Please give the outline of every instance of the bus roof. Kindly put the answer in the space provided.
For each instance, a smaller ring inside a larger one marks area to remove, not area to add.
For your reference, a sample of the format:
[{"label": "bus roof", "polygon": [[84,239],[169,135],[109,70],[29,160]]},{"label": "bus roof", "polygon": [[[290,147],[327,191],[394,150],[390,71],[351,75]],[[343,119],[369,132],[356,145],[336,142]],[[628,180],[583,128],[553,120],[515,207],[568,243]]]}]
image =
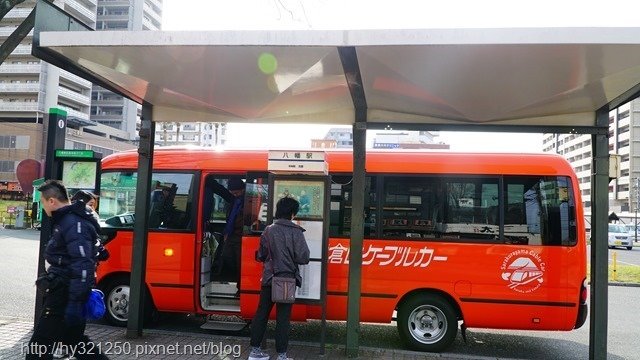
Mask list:
[{"label": "bus roof", "polygon": [[[540,175],[571,175],[574,171],[565,159],[556,154],[470,153],[385,150],[368,150],[366,160],[366,170],[370,173],[427,173],[472,174],[503,174],[522,175],[534,173]],[[205,169],[227,172],[266,171],[268,163],[268,150],[216,150],[209,148],[178,147],[158,148],[154,151],[154,168],[170,170]],[[137,169],[137,151],[127,151],[106,156],[102,161],[102,169]],[[352,151],[325,151],[330,173],[347,173],[352,171]],[[319,149],[298,151],[319,151]]]}]

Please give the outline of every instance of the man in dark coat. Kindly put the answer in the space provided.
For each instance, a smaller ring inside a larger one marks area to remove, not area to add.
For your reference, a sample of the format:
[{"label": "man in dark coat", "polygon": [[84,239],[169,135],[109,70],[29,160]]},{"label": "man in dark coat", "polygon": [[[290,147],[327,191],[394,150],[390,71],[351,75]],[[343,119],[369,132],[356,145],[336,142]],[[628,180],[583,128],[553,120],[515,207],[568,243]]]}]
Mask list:
[{"label": "man in dark coat", "polygon": [[57,180],[49,180],[38,188],[41,193],[42,207],[47,215],[52,218],[52,234],[46,246],[44,256],[48,266],[46,274],[39,277],[37,285],[44,290],[44,305],[26,352],[26,359],[52,359],[54,351],[59,348],[78,359],[107,359],[104,355],[100,354],[100,350],[84,333],[86,322],[83,312],[85,303],[96,280],[95,276],[97,244],[99,227],[96,214],[82,202],[71,204],[65,186]]}]

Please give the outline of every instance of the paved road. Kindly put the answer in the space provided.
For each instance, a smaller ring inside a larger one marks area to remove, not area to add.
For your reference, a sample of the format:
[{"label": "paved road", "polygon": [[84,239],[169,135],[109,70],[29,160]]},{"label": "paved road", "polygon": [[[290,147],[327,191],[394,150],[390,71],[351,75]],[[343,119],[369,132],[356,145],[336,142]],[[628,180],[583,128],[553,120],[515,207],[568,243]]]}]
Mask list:
[{"label": "paved road", "polygon": [[[631,249],[633,250],[626,250],[626,248],[620,248],[610,249],[608,255],[608,259],[610,265],[613,260],[613,254],[616,253],[617,257],[617,262],[621,265],[625,265],[640,266],[640,243],[636,243],[636,246]],[[587,261],[590,262],[590,251],[591,247],[589,245],[587,248],[588,251],[587,256]]]},{"label": "paved road", "polygon": [[[532,359],[552,358],[557,359],[588,359],[589,321],[582,328],[571,332],[544,332],[487,330],[473,329],[468,330],[468,337],[466,345],[460,336],[447,353],[452,357],[478,357]],[[0,274],[4,275],[0,283],[0,318],[18,318],[32,321],[35,290],[33,284],[36,274],[37,242],[40,233],[32,230],[0,230],[0,245],[4,246],[0,254]],[[637,341],[640,321],[640,312],[631,310],[640,299],[640,287],[629,287],[609,286],[609,316],[608,359],[637,359],[640,348]],[[402,347],[395,325],[372,325],[366,324],[361,327],[361,346],[397,348]],[[207,333],[198,327],[203,322],[201,317],[170,314],[163,314],[158,329],[175,331]],[[311,322],[307,324],[293,324],[292,340],[303,341],[316,341],[319,337],[319,322]],[[327,343],[343,344],[346,336],[344,322],[329,322],[327,330]],[[635,249],[627,254],[635,256],[640,250]],[[247,330],[232,335],[247,336]]]}]

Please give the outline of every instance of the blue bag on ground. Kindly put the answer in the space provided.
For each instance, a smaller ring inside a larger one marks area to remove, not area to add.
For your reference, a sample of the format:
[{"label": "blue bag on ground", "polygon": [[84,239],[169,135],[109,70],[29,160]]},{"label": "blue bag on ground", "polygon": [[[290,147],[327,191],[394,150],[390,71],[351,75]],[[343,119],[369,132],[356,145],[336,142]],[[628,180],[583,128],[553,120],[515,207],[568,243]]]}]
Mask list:
[{"label": "blue bag on ground", "polygon": [[103,292],[98,289],[92,289],[90,294],[84,307],[84,312],[85,318],[91,320],[95,320],[99,319],[103,317],[106,311],[106,307],[104,301],[104,296]]}]

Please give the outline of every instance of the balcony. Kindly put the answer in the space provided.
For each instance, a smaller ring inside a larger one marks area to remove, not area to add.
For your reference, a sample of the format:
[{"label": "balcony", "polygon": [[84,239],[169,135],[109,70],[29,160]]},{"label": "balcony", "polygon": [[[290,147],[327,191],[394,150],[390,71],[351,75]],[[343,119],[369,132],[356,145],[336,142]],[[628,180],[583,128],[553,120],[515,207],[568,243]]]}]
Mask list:
[{"label": "balcony", "polygon": [[80,14],[87,19],[86,24],[90,26],[95,27],[96,17],[96,12],[90,10],[85,6],[75,0],[66,0],[65,5],[65,10],[73,10],[69,12]]},{"label": "balcony", "polygon": [[97,0],[81,0],[79,1],[87,6],[87,8],[93,8],[97,6]]},{"label": "balcony", "polygon": [[7,13],[3,19],[21,19],[25,18],[29,15],[32,10],[31,8],[18,8],[16,9],[14,8]]},{"label": "balcony", "polygon": [[1,108],[3,112],[39,112],[39,106],[37,102],[2,102]]},{"label": "balcony", "polygon": [[29,64],[25,65],[21,64],[4,64],[0,66],[0,74],[30,74],[39,73],[41,70],[41,64]]},{"label": "balcony", "polygon": [[153,18],[156,22],[160,23],[162,22],[162,18],[160,13],[155,11],[153,7],[151,6],[146,2],[145,1],[143,8],[143,14],[149,17],[149,18]]},{"label": "balcony", "polygon": [[160,13],[161,9],[163,9],[162,5],[159,1],[155,0],[147,0],[148,2],[153,4],[155,8],[159,9],[158,13],[161,15]]},{"label": "balcony", "polygon": [[80,119],[89,120],[89,115],[86,113],[75,110],[72,109],[58,103],[58,107],[66,111],[67,113],[67,118],[71,117],[75,117]]},{"label": "balcony", "polygon": [[153,22],[146,18],[143,18],[142,22],[143,28],[143,30],[159,30],[159,27],[154,24]]},{"label": "balcony", "polygon": [[31,55],[31,45],[18,45],[12,53],[14,55]]},{"label": "balcony", "polygon": [[92,99],[91,104],[95,106],[117,106],[122,107],[124,104],[124,99],[122,98],[104,98],[102,99]]},{"label": "balcony", "polygon": [[[7,37],[9,36],[15,31],[17,27],[0,27],[0,37]],[[33,36],[33,30],[32,30],[28,33],[27,38],[29,38]]]},{"label": "balcony", "polygon": [[71,100],[85,106],[89,106],[91,103],[89,96],[87,96],[77,92],[61,87],[59,87],[59,93],[58,91],[59,96],[63,97],[69,100]]},{"label": "balcony", "polygon": [[93,86],[91,82],[80,77],[65,70],[60,69],[60,77],[64,79],[68,80],[76,84],[89,89]]},{"label": "balcony", "polygon": [[31,93],[35,92],[36,93],[40,91],[40,83],[12,83],[6,84],[2,83],[4,84],[0,84],[0,92],[7,93]]}]

